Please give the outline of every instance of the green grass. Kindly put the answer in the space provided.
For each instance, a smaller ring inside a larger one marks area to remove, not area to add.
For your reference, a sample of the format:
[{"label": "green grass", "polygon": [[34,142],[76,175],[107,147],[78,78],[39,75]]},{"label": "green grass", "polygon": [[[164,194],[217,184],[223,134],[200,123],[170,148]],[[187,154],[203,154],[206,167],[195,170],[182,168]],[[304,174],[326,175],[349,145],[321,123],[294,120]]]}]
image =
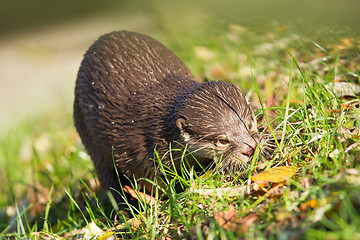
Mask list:
[{"label": "green grass", "polygon": [[[360,239],[360,157],[359,104],[352,103],[353,110],[345,111],[339,106],[350,99],[339,99],[323,86],[332,81],[336,75],[348,81],[347,72],[359,74],[359,43],[348,34],[295,35],[289,28],[274,27],[259,33],[234,25],[224,26],[215,35],[211,30],[188,34],[182,42],[161,39],[183,59],[199,79],[223,79],[239,84],[256,107],[259,118],[264,114],[257,96],[261,98],[266,110],[266,125],[270,123],[278,138],[280,149],[270,162],[258,157],[246,178],[223,176],[217,172],[201,175],[185,167],[180,171],[163,168],[162,172],[166,177],[166,185],[155,183],[167,197],[149,204],[142,196],[136,184],[132,185],[140,199],[135,205],[126,197],[127,204],[120,206],[120,212],[99,188],[92,163],[83,148],[73,126],[70,107],[58,107],[63,111],[56,111],[22,123],[0,139],[0,179],[3,186],[0,190],[0,238],[15,238],[43,236],[73,238],[92,221],[105,232],[117,224],[117,237],[135,238],[188,237],[200,239],[212,238],[231,239],[279,239],[298,238],[327,239]],[[229,188],[246,185],[260,162],[263,169],[278,163],[298,166],[298,172],[276,196],[248,194],[241,188]],[[183,192],[175,192],[176,183],[187,189]],[[222,218],[232,217],[230,223],[222,224]],[[267,109],[269,98],[274,104]],[[203,52],[196,50],[195,46],[201,46]],[[351,39],[351,44],[346,43],[345,39]],[[162,155],[155,160],[161,162]]]}]

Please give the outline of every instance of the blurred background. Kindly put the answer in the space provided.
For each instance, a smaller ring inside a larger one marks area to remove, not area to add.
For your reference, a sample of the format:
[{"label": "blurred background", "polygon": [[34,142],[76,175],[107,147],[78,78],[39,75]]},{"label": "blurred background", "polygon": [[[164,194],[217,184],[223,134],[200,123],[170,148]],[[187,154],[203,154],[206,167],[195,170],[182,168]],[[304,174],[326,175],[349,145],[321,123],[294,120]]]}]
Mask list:
[{"label": "blurred background", "polygon": [[219,27],[224,26],[229,23],[236,24],[258,31],[264,31],[270,24],[281,26],[290,26],[296,31],[315,31],[319,28],[331,30],[342,30],[353,31],[356,36],[360,30],[359,17],[360,1],[356,0],[339,1],[331,0],[302,1],[282,0],[260,0],[244,1],[238,0],[218,1],[214,0],[186,1],[129,1],[117,0],[99,1],[91,0],[63,1],[29,0],[6,1],[2,0],[0,6],[0,135],[10,128],[15,127],[17,123],[33,117],[48,111],[71,111],[73,98],[73,90],[77,72],[83,55],[87,48],[101,35],[111,31],[125,29],[149,34],[158,39],[166,45],[166,41],[171,41],[180,47],[174,51],[180,51],[184,36],[196,38],[197,30],[203,28],[207,29],[209,37],[215,37]]}]

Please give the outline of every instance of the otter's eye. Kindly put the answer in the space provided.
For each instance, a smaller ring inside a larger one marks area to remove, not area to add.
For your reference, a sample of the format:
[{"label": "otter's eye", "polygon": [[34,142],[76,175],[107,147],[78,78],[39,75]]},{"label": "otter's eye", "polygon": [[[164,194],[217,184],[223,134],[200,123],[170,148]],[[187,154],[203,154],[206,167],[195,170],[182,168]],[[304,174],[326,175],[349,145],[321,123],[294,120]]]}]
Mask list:
[{"label": "otter's eye", "polygon": [[220,138],[222,139],[216,139],[215,145],[218,147],[227,147],[225,146],[229,145],[230,142],[226,139]]}]

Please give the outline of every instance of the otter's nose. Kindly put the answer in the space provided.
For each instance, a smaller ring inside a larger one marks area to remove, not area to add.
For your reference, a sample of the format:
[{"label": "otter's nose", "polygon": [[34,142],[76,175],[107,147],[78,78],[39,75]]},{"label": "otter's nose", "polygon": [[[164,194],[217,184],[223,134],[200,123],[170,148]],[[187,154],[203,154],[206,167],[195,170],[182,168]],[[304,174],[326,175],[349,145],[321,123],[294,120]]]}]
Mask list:
[{"label": "otter's nose", "polygon": [[250,158],[252,156],[253,156],[255,149],[255,148],[248,144],[247,143],[244,147],[243,152],[243,154]]}]

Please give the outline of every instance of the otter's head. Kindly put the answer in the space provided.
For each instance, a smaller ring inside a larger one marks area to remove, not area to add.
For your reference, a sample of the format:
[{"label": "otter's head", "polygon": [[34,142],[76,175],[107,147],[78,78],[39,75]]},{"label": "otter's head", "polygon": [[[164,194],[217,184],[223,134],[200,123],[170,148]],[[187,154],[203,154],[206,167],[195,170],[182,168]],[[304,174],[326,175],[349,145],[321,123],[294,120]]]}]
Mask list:
[{"label": "otter's head", "polygon": [[220,165],[223,170],[228,169],[235,171],[245,169],[255,150],[260,139],[257,128],[255,116],[244,95],[238,87],[226,82],[219,81],[213,82],[204,83],[196,90],[191,93],[185,98],[183,103],[178,112],[178,118],[176,121],[176,125],[180,131],[183,144],[186,144],[190,152],[198,159],[208,159],[210,161],[214,159],[223,159]]}]

